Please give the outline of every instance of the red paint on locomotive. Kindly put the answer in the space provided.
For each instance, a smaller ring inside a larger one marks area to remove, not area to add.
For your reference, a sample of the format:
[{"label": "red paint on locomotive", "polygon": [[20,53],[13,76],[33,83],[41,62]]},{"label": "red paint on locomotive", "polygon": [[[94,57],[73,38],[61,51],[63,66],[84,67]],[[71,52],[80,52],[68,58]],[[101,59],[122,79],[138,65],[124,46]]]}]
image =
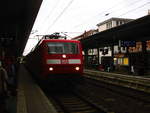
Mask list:
[{"label": "red paint on locomotive", "polygon": [[51,77],[53,77],[54,79],[55,76],[60,77],[63,75],[68,76],[66,77],[77,76],[75,75],[80,76],[83,74],[83,62],[82,49],[80,41],[72,40],[53,39],[43,39],[45,40],[41,40],[34,49],[28,56],[27,54],[27,63],[28,67],[36,73],[35,75],[39,77],[37,78],[43,79],[47,79]]}]

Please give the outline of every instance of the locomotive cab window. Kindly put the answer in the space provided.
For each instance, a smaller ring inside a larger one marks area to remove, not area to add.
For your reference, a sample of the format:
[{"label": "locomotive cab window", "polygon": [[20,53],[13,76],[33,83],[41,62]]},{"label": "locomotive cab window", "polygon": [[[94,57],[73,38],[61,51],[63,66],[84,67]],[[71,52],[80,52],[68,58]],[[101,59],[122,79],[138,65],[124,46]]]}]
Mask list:
[{"label": "locomotive cab window", "polygon": [[51,54],[64,54],[62,53],[69,54],[78,54],[79,52],[78,48],[78,44],[76,43],[61,42],[49,42],[48,44],[47,42],[48,48],[48,52]]}]

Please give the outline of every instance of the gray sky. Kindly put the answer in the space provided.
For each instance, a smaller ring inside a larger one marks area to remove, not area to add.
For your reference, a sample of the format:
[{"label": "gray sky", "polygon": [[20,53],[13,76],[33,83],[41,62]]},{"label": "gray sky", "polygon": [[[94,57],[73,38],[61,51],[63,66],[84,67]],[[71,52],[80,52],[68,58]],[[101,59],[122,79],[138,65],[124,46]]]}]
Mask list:
[{"label": "gray sky", "polygon": [[[137,19],[148,14],[148,9],[150,9],[150,0],[43,0],[41,7],[35,22],[32,30],[37,32],[33,33],[35,34],[30,35],[27,45],[25,49],[24,54],[27,54],[33,47],[38,41],[36,34],[37,35],[41,35],[50,34],[56,32],[65,32],[69,37],[73,37],[77,36],[81,34],[85,31],[87,31],[91,29],[96,29],[97,27],[96,25],[101,22],[106,20],[112,17]],[[105,15],[108,14],[107,16]]]}]

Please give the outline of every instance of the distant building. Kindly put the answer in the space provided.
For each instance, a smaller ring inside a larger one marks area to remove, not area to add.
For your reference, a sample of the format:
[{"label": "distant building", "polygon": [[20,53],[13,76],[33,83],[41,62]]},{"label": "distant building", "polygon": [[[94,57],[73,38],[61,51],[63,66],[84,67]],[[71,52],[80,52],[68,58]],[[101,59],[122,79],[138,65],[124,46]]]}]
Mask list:
[{"label": "distant building", "polygon": [[148,15],[150,15],[150,8],[148,11]]},{"label": "distant building", "polygon": [[79,40],[87,37],[95,34],[99,31],[98,30],[92,29],[93,30],[86,31],[82,34],[76,37],[72,38],[72,40]]},{"label": "distant building", "polygon": [[[111,18],[109,19],[104,21],[98,24],[97,23],[98,31],[98,32],[102,32],[102,31],[110,29],[114,27],[116,27],[129,22],[134,20],[132,19],[118,18]],[[105,50],[107,49],[108,50],[107,54],[103,54],[103,51],[99,51],[99,56],[100,54],[99,58],[99,62],[101,65],[102,61],[102,58],[108,57],[107,58],[112,56],[112,52],[110,48],[111,47],[104,47],[100,49]],[[119,52],[118,46],[114,46],[114,52],[117,52],[118,54],[118,50]],[[121,52],[124,53],[126,52],[126,48],[124,51],[121,47]],[[95,49],[93,49],[93,53],[91,54],[97,54],[95,51],[97,50]]]},{"label": "distant building", "polygon": [[98,31],[99,32],[115,27],[116,27],[123,24],[127,23],[133,20],[133,19],[117,18],[111,18],[109,19],[104,21],[98,24],[97,23]]}]

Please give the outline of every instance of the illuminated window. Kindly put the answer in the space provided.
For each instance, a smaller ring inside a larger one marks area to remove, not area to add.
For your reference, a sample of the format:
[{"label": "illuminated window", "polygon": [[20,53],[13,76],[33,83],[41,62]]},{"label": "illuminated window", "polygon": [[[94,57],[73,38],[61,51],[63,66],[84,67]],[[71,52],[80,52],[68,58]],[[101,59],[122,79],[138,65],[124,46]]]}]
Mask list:
[{"label": "illuminated window", "polygon": [[123,65],[129,65],[129,59],[127,58],[123,58]]}]

